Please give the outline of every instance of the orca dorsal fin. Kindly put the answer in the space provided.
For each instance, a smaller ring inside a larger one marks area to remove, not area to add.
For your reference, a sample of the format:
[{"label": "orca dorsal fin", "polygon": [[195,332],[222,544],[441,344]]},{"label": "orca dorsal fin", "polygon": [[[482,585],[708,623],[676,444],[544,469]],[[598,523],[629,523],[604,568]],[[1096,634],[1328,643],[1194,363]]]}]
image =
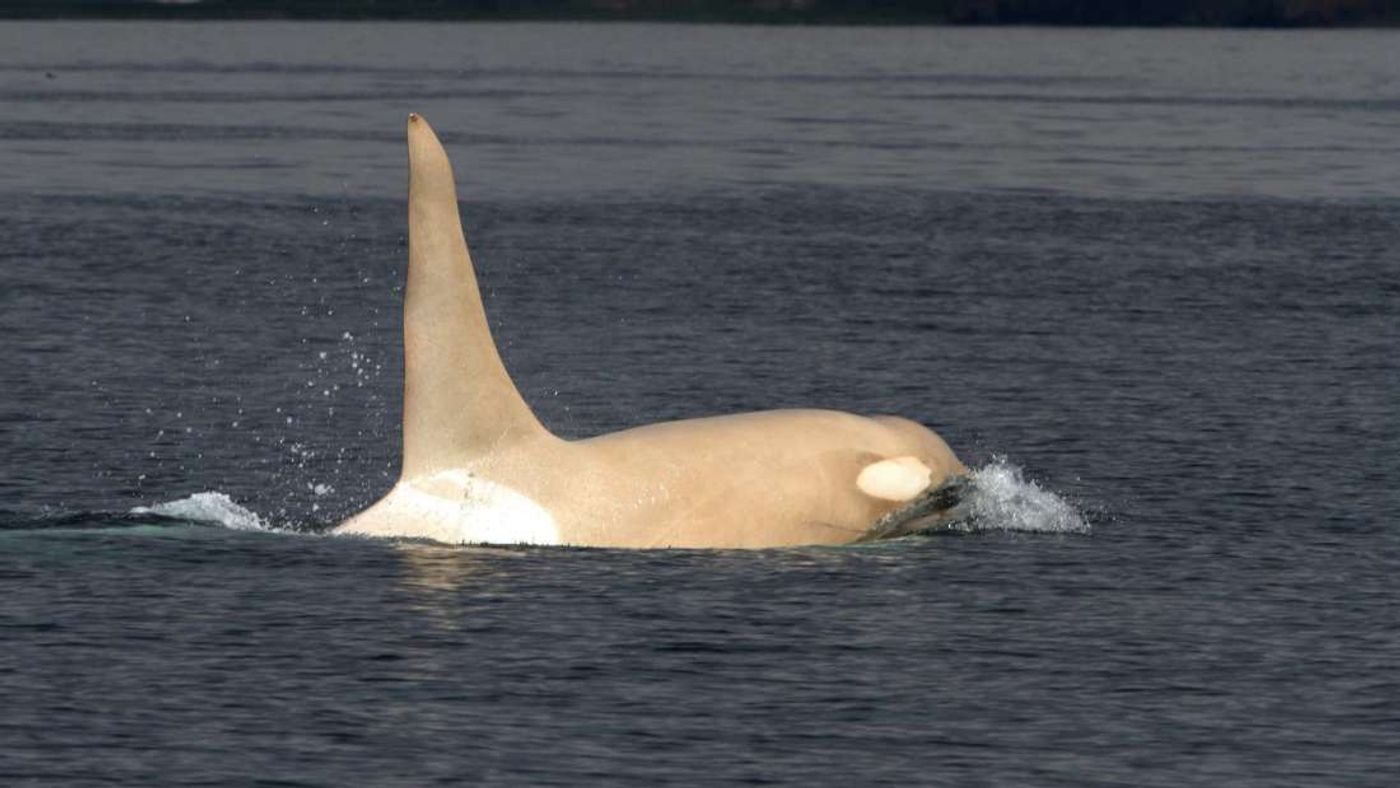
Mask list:
[{"label": "orca dorsal fin", "polygon": [[404,386],[402,476],[406,479],[452,467],[517,441],[547,433],[515,387],[493,342],[460,220],[454,178],[448,157],[432,128],[420,115],[410,114],[407,125],[410,172],[409,195],[409,260],[404,312]]}]

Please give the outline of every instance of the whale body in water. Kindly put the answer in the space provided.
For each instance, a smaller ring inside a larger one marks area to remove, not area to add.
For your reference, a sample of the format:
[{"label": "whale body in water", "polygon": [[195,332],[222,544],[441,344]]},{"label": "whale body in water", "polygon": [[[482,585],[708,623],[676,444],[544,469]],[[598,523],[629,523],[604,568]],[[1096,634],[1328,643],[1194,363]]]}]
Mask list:
[{"label": "whale body in water", "polygon": [[863,416],[824,410],[781,410],[659,423],[576,441],[557,438],[539,422],[512,382],[492,339],[461,224],[451,164],[435,133],[421,116],[409,115],[409,254],[404,321],[405,357],[401,479],[382,499],[337,527],[336,533],[389,537],[416,537],[450,543],[535,544],[620,547],[752,548],[848,543],[896,531],[901,512],[926,513],[931,494],[965,474],[965,468],[938,434],[914,422],[891,416]]}]

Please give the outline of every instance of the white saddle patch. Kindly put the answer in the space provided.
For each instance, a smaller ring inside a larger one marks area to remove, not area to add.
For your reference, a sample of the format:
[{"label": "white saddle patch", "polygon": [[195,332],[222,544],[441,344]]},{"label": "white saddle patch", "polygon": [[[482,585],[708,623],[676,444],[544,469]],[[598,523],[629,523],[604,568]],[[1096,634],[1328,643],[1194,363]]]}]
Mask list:
[{"label": "white saddle patch", "polygon": [[476,544],[515,544],[558,545],[560,541],[557,523],[550,513],[530,498],[506,486],[457,469],[400,482],[383,501],[383,516],[393,521],[396,535],[425,537],[449,543]]}]

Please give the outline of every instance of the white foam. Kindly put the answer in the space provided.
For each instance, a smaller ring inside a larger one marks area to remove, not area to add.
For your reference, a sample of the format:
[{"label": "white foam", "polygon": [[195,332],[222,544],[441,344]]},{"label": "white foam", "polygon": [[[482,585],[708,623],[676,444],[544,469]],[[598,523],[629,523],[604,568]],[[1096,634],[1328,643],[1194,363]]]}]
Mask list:
[{"label": "white foam", "polygon": [[967,530],[994,530],[1036,532],[1083,533],[1090,531],[1090,525],[1078,509],[1060,496],[1025,478],[1021,469],[1000,457],[968,474],[972,482],[971,491],[964,504],[966,516],[960,526]]},{"label": "white foam", "polygon": [[141,506],[131,510],[131,514],[152,514],[169,518],[222,526],[233,530],[250,531],[267,531],[272,530],[257,514],[237,504],[226,494],[219,492],[201,492],[181,499],[156,504],[149,507]]}]

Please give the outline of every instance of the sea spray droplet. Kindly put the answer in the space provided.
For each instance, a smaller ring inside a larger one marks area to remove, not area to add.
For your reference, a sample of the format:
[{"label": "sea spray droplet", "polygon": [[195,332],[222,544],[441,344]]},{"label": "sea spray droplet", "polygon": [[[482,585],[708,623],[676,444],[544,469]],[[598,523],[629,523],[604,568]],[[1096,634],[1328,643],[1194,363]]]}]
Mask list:
[{"label": "sea spray droplet", "polygon": [[965,504],[967,517],[962,526],[969,530],[992,530],[1071,533],[1087,533],[1091,528],[1080,511],[1062,497],[1025,478],[1022,469],[998,457],[989,464],[971,472],[972,490]]}]

